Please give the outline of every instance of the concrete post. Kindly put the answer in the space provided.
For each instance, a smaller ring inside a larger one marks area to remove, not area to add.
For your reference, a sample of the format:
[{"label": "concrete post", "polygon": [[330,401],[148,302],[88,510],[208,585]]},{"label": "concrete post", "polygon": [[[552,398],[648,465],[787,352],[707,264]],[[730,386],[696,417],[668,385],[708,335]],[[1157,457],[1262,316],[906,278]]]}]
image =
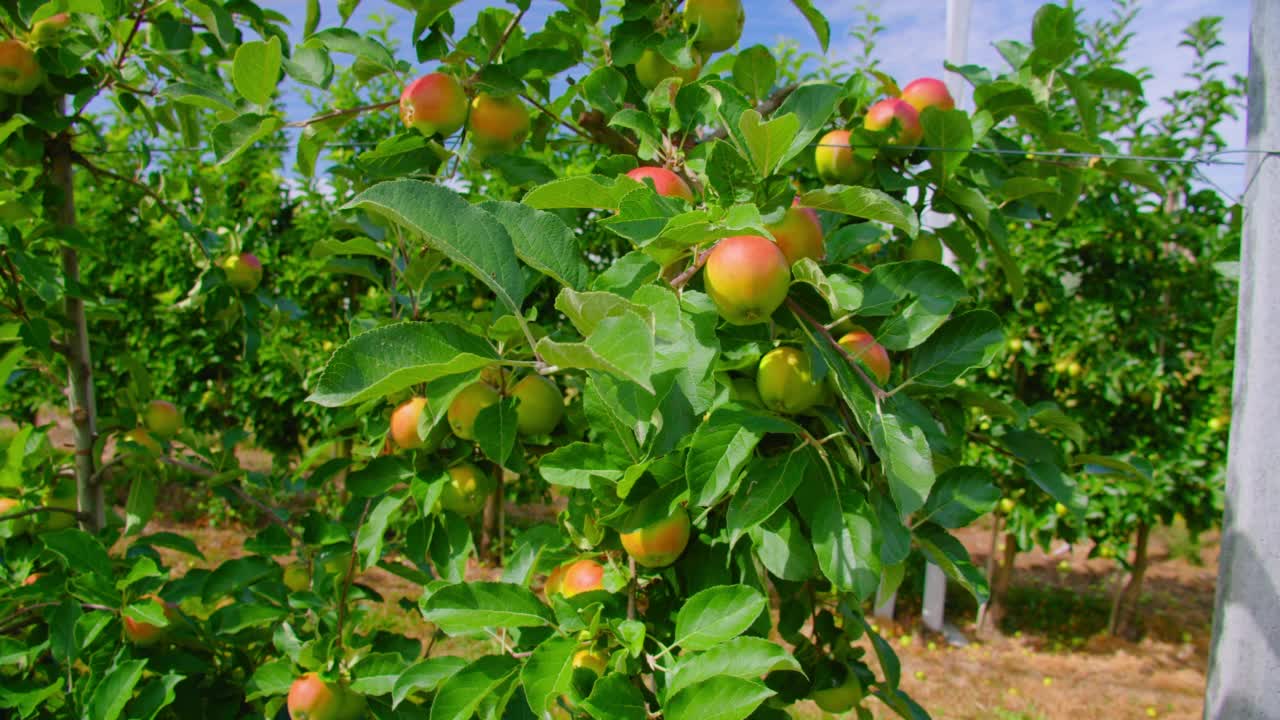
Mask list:
[{"label": "concrete post", "polygon": [[1280,157],[1255,152],[1280,148],[1280,4],[1274,0],[1253,0],[1250,40],[1249,89],[1247,121],[1248,155],[1235,366],[1233,412],[1227,473],[1226,502],[1208,681],[1204,715],[1211,720],[1255,720],[1280,717],[1280,551],[1280,443],[1275,442],[1280,424]]}]

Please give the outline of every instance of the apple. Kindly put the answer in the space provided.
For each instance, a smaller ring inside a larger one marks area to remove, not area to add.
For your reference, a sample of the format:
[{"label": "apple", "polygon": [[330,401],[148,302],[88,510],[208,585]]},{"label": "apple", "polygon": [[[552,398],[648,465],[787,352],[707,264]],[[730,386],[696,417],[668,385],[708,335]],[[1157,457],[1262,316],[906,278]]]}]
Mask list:
[{"label": "apple", "polygon": [[838,342],[855,359],[882,385],[889,381],[891,365],[887,352],[884,347],[875,341],[874,337],[864,329],[857,326],[840,338]]},{"label": "apple", "polygon": [[244,293],[252,293],[259,285],[263,276],[262,264],[256,256],[250,253],[242,253],[242,254],[229,257],[223,261],[222,266],[229,285],[238,291]]},{"label": "apple", "polygon": [[811,696],[816,705],[826,712],[836,714],[846,713],[861,701],[863,697],[863,688],[855,673],[847,669],[843,681],[839,681],[834,677],[829,677],[820,683],[824,687],[815,687]]},{"label": "apple", "polygon": [[1068,507],[1059,502],[1054,504],[1054,510],[1055,514],[1059,517],[1065,517],[1068,513]]},{"label": "apple", "polygon": [[1007,342],[1007,348],[1012,353],[1019,353],[1023,348],[1023,341],[1019,338],[1010,338]]},{"label": "apple", "polygon": [[473,145],[479,157],[513,151],[523,144],[529,134],[531,125],[528,111],[518,97],[493,95],[481,92],[472,102],[468,125]]},{"label": "apple", "polygon": [[162,437],[169,438],[177,434],[182,429],[183,421],[181,413],[173,403],[163,400],[153,400],[148,405],[145,413],[144,422],[147,430]]},{"label": "apple", "polygon": [[306,564],[301,562],[296,562],[289,565],[284,569],[283,576],[283,582],[289,589],[295,592],[300,592],[309,588],[311,583],[309,570]]},{"label": "apple", "polygon": [[684,27],[693,37],[697,47],[707,52],[716,52],[730,49],[741,37],[745,21],[745,13],[741,0],[687,0],[684,12]]},{"label": "apple", "polygon": [[163,450],[161,446],[149,432],[144,428],[136,428],[124,434],[123,439],[128,442],[132,443],[141,447],[154,456],[158,456],[163,455]]},{"label": "apple", "polygon": [[672,77],[679,77],[685,85],[695,82],[701,73],[702,65],[702,56],[696,49],[692,49],[690,53],[694,63],[688,67],[679,67],[668,60],[659,52],[651,48],[644,50],[640,58],[635,65],[636,74],[642,86],[650,90],[658,86],[662,81]]},{"label": "apple", "polygon": [[443,137],[450,136],[460,129],[466,120],[468,107],[466,94],[457,79],[451,75],[435,72],[418,78],[405,87],[400,98],[400,117],[405,126],[416,130],[428,137],[438,134]]},{"label": "apple", "polygon": [[864,118],[864,129],[877,132],[889,131],[896,122],[899,131],[889,140],[892,145],[911,147],[918,144],[923,136],[923,130],[920,124],[918,112],[913,106],[898,98],[888,98],[871,105]]},{"label": "apple", "polygon": [[820,178],[827,184],[841,184],[850,185],[858,183],[868,175],[871,169],[871,162],[857,155],[851,147],[851,132],[844,130],[835,130],[829,132],[822,137],[815,152],[815,164]]},{"label": "apple", "polygon": [[766,322],[787,297],[791,276],[786,257],[775,243],[759,235],[744,235],[725,238],[717,243],[710,253],[706,262],[704,278],[706,291],[716,305],[721,317],[731,324],[744,325]]},{"label": "apple", "polygon": [[22,581],[22,586],[31,586],[38,582],[44,575],[41,573],[32,573]]},{"label": "apple", "polygon": [[475,440],[475,418],[483,408],[496,404],[499,400],[498,392],[484,382],[475,382],[465,388],[455,396],[447,411],[447,419],[456,437],[465,440]]},{"label": "apple", "polygon": [[[559,574],[554,571],[546,586],[548,594],[560,594],[567,598],[571,598],[584,593],[604,590],[603,581],[604,568],[597,562],[587,559],[583,559],[567,563],[558,568]],[[553,588],[552,579],[559,580]]]},{"label": "apple", "polygon": [[683,507],[678,507],[670,516],[621,535],[622,545],[637,564],[649,568],[664,567],[671,564],[683,553],[690,539],[691,526],[688,514]]},{"label": "apple", "polygon": [[810,358],[804,350],[790,346],[783,346],[771,350],[762,357],[757,370],[757,389],[763,405],[777,412],[792,414],[803,412],[817,404],[823,399],[824,391],[823,385],[813,379]]},{"label": "apple", "polygon": [[1067,364],[1066,368],[1067,374],[1074,378],[1080,376],[1083,372],[1083,366],[1078,362],[1073,360]]},{"label": "apple", "polygon": [[[43,506],[73,510],[78,510],[78,491],[74,478],[65,478],[58,482],[45,493],[42,502]],[[40,518],[37,529],[41,531],[53,531],[73,527],[76,523],[76,517],[70,513],[62,512],[45,512],[40,514]]]},{"label": "apple", "polygon": [[71,17],[70,13],[62,12],[50,16],[33,24],[29,38],[35,46],[47,46],[56,45],[61,39],[66,30],[70,27]]},{"label": "apple", "polygon": [[404,450],[419,448],[424,442],[419,434],[419,419],[427,405],[426,399],[422,397],[413,397],[400,405],[393,411],[390,421],[390,434],[397,447]]},{"label": "apple", "polygon": [[[29,516],[0,522],[0,538],[19,536],[29,529]],[[10,498],[0,497],[0,516],[20,511],[24,509],[20,501]]]},{"label": "apple", "polygon": [[1011,498],[1006,498],[1008,497],[1000,499],[998,506],[1001,513],[1007,515],[1013,512],[1016,507],[1015,501]]},{"label": "apple", "polygon": [[325,681],[315,672],[302,675],[293,681],[287,696],[287,707],[291,720],[342,720],[343,716],[340,712],[342,708],[344,691],[339,685]]},{"label": "apple", "polygon": [[913,80],[900,92],[900,99],[910,105],[921,113],[927,108],[932,107],[942,110],[954,110],[955,102],[945,84],[938,79],[925,77]]},{"label": "apple", "polygon": [[449,481],[445,484],[440,497],[440,504],[443,508],[465,516],[475,515],[482,510],[488,497],[496,488],[496,483],[487,474],[471,463],[464,463],[448,469]]},{"label": "apple", "polygon": [[1034,304],[1034,309],[1037,314],[1047,314],[1052,308],[1051,302],[1045,301],[1039,301]]},{"label": "apple", "polygon": [[564,399],[559,389],[551,379],[538,374],[530,374],[515,385],[510,395],[517,399],[517,428],[520,434],[528,436],[540,436],[547,435],[554,431],[564,414]]},{"label": "apple", "polygon": [[766,227],[785,256],[789,266],[803,258],[810,258],[821,262],[825,257],[825,248],[821,223],[814,209],[798,206],[798,197],[795,205],[787,210],[780,221]]},{"label": "apple", "polygon": [[905,255],[905,260],[923,260],[940,263],[942,259],[942,245],[936,234],[925,232],[920,232],[907,248]]},{"label": "apple", "polygon": [[494,364],[486,367],[481,371],[480,377],[480,381],[500,391],[506,389],[513,379],[512,373],[499,364]]},{"label": "apple", "polygon": [[[126,616],[122,616],[125,636],[129,642],[142,647],[152,646],[167,639],[169,632],[169,625],[161,627],[142,621],[136,621]],[[171,624],[179,619],[175,608],[154,595],[149,595],[144,598],[162,609],[165,616]]]},{"label": "apple", "polygon": [[583,668],[589,670],[597,675],[602,675],[606,672],[609,658],[606,654],[589,649],[584,649],[576,652],[573,657],[571,665],[575,668]]},{"label": "apple", "polygon": [[39,64],[33,51],[24,43],[16,39],[9,39],[0,42],[0,93],[21,96],[29,95],[39,87],[43,80],[43,71]]},{"label": "apple", "polygon": [[640,166],[625,173],[628,177],[644,184],[646,179],[652,181],[653,188],[660,196],[679,198],[691,203],[695,200],[694,195],[688,184],[676,173],[666,168],[646,166]]}]

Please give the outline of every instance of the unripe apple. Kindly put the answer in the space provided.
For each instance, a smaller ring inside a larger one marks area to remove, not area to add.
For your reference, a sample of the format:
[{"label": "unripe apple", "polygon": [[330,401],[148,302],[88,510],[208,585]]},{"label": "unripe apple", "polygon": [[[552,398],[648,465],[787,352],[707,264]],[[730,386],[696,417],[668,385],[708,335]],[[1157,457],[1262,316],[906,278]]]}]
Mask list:
[{"label": "unripe apple", "polygon": [[766,322],[786,298],[790,283],[790,270],[785,256],[776,244],[763,237],[754,234],[724,238],[715,245],[706,262],[704,280],[706,290],[724,319],[735,326]]},{"label": "unripe apple", "polygon": [[163,450],[161,446],[147,430],[143,428],[136,428],[124,434],[124,440],[135,444],[145,449],[155,456],[163,455]]},{"label": "unripe apple", "polygon": [[551,379],[537,374],[531,374],[516,384],[511,393],[518,401],[517,408],[517,428],[521,435],[532,436],[547,435],[554,431],[564,414],[564,399],[559,389]]},{"label": "unripe apple", "polygon": [[500,391],[504,389],[510,384],[513,379],[512,373],[499,364],[493,364],[484,368],[481,372],[480,377],[480,381]]},{"label": "unripe apple", "polygon": [[683,507],[678,507],[669,517],[621,535],[622,545],[637,564],[649,568],[664,567],[671,564],[683,553],[690,539],[691,526],[688,514]]},{"label": "unripe apple", "polygon": [[757,370],[757,387],[761,400],[765,406],[777,412],[792,414],[807,410],[820,402],[824,394],[823,384],[813,379],[810,358],[806,352],[796,347],[782,346],[770,351],[762,357]]},{"label": "unripe apple", "polygon": [[244,293],[251,293],[258,287],[262,279],[263,271],[260,260],[254,255],[249,252],[227,258],[222,265],[229,285],[238,291]]},{"label": "unripe apple", "polygon": [[1045,301],[1039,301],[1034,304],[1034,309],[1037,314],[1047,314],[1052,308],[1051,302]]},{"label": "unripe apple", "polygon": [[925,77],[913,80],[901,92],[900,99],[909,104],[922,114],[926,108],[934,107],[940,110],[952,110],[956,107],[954,100],[945,84],[938,79]]},{"label": "unripe apple", "polygon": [[608,655],[589,649],[584,649],[576,652],[573,657],[572,664],[573,668],[583,668],[591,671],[597,675],[603,675],[607,669],[608,661]]},{"label": "unripe apple", "polygon": [[474,515],[482,510],[488,497],[496,487],[496,483],[487,474],[471,463],[464,463],[448,469],[450,480],[445,484],[440,497],[440,504],[443,508],[464,516]]},{"label": "unripe apple", "polygon": [[866,177],[871,169],[871,162],[855,154],[851,146],[851,132],[844,130],[834,130],[823,136],[815,152],[815,163],[819,176],[825,183],[850,185],[858,183]]},{"label": "unripe apple", "polygon": [[393,411],[390,421],[390,432],[393,440],[398,448],[407,450],[420,447],[423,443],[418,431],[419,419],[427,405],[426,399],[422,397],[413,397],[400,405]]},{"label": "unripe apple", "polygon": [[153,400],[148,404],[145,415],[145,426],[151,432],[166,438],[172,437],[182,429],[182,415],[176,406],[168,401],[160,400]]},{"label": "unripe apple", "polygon": [[1019,338],[1010,338],[1007,342],[1007,348],[1012,353],[1019,353],[1023,348],[1023,341]]},{"label": "unripe apple", "polygon": [[525,141],[530,131],[530,119],[528,111],[518,98],[511,96],[496,96],[481,92],[472,102],[468,125],[473,145],[480,156],[510,152],[516,149]]},{"label": "unripe apple", "polygon": [[43,71],[39,64],[33,51],[24,43],[16,39],[9,39],[0,42],[0,93],[21,96],[28,95],[36,90],[43,80]]},{"label": "unripe apple", "polygon": [[864,329],[857,328],[840,338],[839,343],[844,348],[881,384],[886,384],[889,380],[891,366],[887,352],[883,346],[876,342],[873,336]]},{"label": "unripe apple", "polygon": [[797,206],[788,209],[780,221],[765,228],[773,235],[778,246],[782,251],[789,266],[803,258],[810,258],[821,262],[825,257],[825,248],[821,224],[816,212],[812,209]]},{"label": "unripe apple", "polygon": [[1076,361],[1071,361],[1066,368],[1068,374],[1072,377],[1079,377],[1083,372],[1083,367]]},{"label": "unripe apple", "polygon": [[71,23],[71,17],[69,13],[61,12],[39,21],[33,25],[30,35],[31,42],[37,46],[47,46],[57,44]]},{"label": "unripe apple", "polygon": [[897,134],[890,139],[891,144],[901,146],[916,146],[923,137],[923,130],[920,124],[917,109],[899,98],[888,98],[871,105],[864,118],[864,128],[873,131],[889,131],[896,120],[899,127]]},{"label": "unripe apple", "polygon": [[475,425],[476,417],[483,408],[496,404],[499,400],[499,393],[488,385],[481,382],[475,382],[465,388],[455,396],[447,411],[447,418],[454,435],[461,439],[468,440],[475,440]]},{"label": "unripe apple", "polygon": [[405,126],[416,130],[428,137],[438,134],[444,137],[450,136],[460,129],[466,120],[468,104],[466,95],[460,83],[451,75],[438,72],[420,77],[405,87],[400,98],[400,116]]},{"label": "unripe apple", "polygon": [[1058,517],[1062,517],[1066,516],[1068,512],[1068,508],[1063,504],[1059,502],[1054,504],[1054,512]]},{"label": "unripe apple", "polygon": [[343,689],[336,684],[325,682],[317,673],[307,673],[293,681],[287,697],[287,707],[291,720],[341,720],[340,711],[342,709]]},{"label": "unripe apple", "polygon": [[1001,513],[1007,515],[1013,512],[1016,507],[1015,501],[1011,498],[1001,498],[999,505],[999,509]]},{"label": "unripe apple", "polygon": [[838,681],[834,678],[827,679],[830,685],[826,687],[815,687],[812,694],[813,701],[825,712],[836,714],[846,713],[863,699],[863,690],[860,682],[854,672],[848,670],[843,681]]},{"label": "unripe apple", "polygon": [[745,13],[741,0],[687,0],[684,12],[684,26],[694,37],[696,45],[701,49],[708,52],[716,52],[730,49],[741,37],[745,20]]},{"label": "unripe apple", "polygon": [[295,592],[303,591],[309,588],[311,583],[310,574],[307,565],[301,562],[290,563],[284,570],[283,575],[283,582],[289,589]]},{"label": "unripe apple", "polygon": [[[64,478],[47,490],[42,499],[42,504],[47,507],[60,508],[73,511],[78,509],[78,500],[77,487],[74,478]],[[40,518],[37,522],[37,529],[41,531],[53,531],[72,527],[77,523],[74,515],[64,512],[46,512],[40,514]]]},{"label": "unripe apple", "polygon": [[920,232],[907,248],[905,255],[905,260],[923,260],[940,263],[942,259],[942,245],[936,234],[925,232]]},{"label": "unripe apple", "polygon": [[[126,639],[136,645],[144,647],[154,645],[166,639],[169,634],[169,626],[159,627],[146,622],[136,621],[126,616],[122,616]],[[176,621],[179,617],[173,607],[152,594],[144,599],[148,600],[161,608],[170,623]]]},{"label": "unripe apple", "polygon": [[694,194],[686,182],[676,173],[665,168],[646,166],[641,166],[626,172],[627,176],[643,184],[646,179],[651,180],[655,191],[661,196],[679,198],[691,203],[695,201]]},{"label": "unripe apple", "polygon": [[645,49],[635,66],[636,75],[642,86],[649,90],[658,86],[662,81],[672,77],[679,77],[685,85],[695,82],[701,73],[702,65],[702,56],[696,49],[691,49],[690,53],[693,59],[693,65],[689,67],[679,67],[668,60],[660,53],[653,49]]},{"label": "unripe apple", "polygon": [[604,590],[603,581],[604,568],[597,562],[587,559],[570,562],[560,568],[559,582],[553,591],[548,581],[548,594],[560,594],[569,599],[579,594]]},{"label": "unripe apple", "polygon": [[[19,536],[29,529],[29,516],[0,522],[0,538]],[[17,499],[0,497],[0,516],[20,511],[24,509],[21,503]]]}]

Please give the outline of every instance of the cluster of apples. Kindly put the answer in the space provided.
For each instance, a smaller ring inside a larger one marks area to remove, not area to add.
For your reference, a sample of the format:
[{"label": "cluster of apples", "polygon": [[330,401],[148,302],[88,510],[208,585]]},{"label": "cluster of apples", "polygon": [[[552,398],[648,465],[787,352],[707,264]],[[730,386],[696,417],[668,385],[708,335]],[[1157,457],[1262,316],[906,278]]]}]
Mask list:
[{"label": "cluster of apples", "polygon": [[[474,441],[476,420],[482,410],[498,403],[504,393],[516,399],[517,431],[525,437],[539,437],[551,434],[559,424],[564,414],[564,397],[554,380],[532,372],[513,384],[514,378],[499,366],[492,366],[483,372],[480,379],[464,388],[454,397],[447,410],[447,419],[450,430],[459,440]],[[467,516],[481,512],[488,497],[496,487],[496,481],[474,464],[465,462],[449,468],[450,481],[445,486],[440,499],[440,507]],[[414,450],[427,446],[428,442],[419,431],[419,423],[428,406],[426,397],[409,398],[393,411],[390,421],[390,439],[400,450]]]},{"label": "cluster of apples", "polygon": [[406,127],[417,130],[425,136],[449,137],[466,125],[476,157],[515,151],[529,135],[531,124],[528,110],[517,97],[480,92],[469,102],[462,83],[455,77],[443,72],[435,72],[416,79],[405,87],[400,98],[399,111],[401,119]]},{"label": "cluster of apples", "polygon": [[677,66],[652,47],[644,50],[635,66],[637,78],[645,88],[652,89],[668,78],[678,77],[685,83],[691,83],[699,77],[704,60],[713,53],[726,50],[734,46],[741,37],[745,21],[745,12],[740,0],[687,0],[683,14],[683,26],[693,40],[693,45],[689,50],[691,64]]},{"label": "cluster of apples", "polygon": [[58,13],[35,23],[26,39],[12,38],[0,42],[0,94],[19,96],[29,96],[44,83],[44,73],[35,52],[36,47],[55,45],[71,24],[71,16],[67,13]]},{"label": "cluster of apples", "polygon": [[[919,78],[908,84],[898,96],[878,101],[869,108],[863,118],[863,129],[872,133],[895,133],[888,137],[887,143],[898,148],[912,148],[919,144],[924,134],[919,115],[932,106],[940,110],[953,110],[955,103],[944,82],[934,78]],[[820,178],[826,183],[857,184],[868,175],[872,167],[870,158],[854,152],[851,131],[842,129],[829,132],[820,141],[815,154],[815,161]]]},{"label": "cluster of apples", "polygon": [[[620,540],[627,553],[640,566],[652,569],[665,567],[675,562],[684,551],[690,540],[692,527],[687,511],[682,507],[677,507],[670,515],[620,535]],[[604,590],[604,567],[592,558],[582,558],[560,565],[549,574],[544,587],[547,597],[558,594],[568,598],[584,593]]]}]

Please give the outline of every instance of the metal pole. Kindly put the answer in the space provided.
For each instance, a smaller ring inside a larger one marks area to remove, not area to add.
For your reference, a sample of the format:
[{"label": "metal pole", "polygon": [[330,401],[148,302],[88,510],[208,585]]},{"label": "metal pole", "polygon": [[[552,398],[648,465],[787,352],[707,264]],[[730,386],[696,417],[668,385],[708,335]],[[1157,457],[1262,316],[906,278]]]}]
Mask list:
[{"label": "metal pole", "polygon": [[[1250,153],[1247,166],[1232,421],[1227,472],[1226,502],[1204,716],[1209,719],[1251,720],[1280,717],[1280,595],[1280,446],[1275,440],[1280,417],[1280,247],[1280,157]],[[1247,121],[1248,148],[1253,151],[1280,148],[1280,4],[1272,0],[1253,0],[1250,39],[1249,93]]]},{"label": "metal pole", "polygon": [[[966,63],[972,5],[972,0],[947,0],[946,6],[947,14],[947,31],[946,35],[947,61],[954,65],[961,65]],[[948,71],[945,76],[945,82],[958,107],[963,107],[968,94],[966,82],[959,74]]]}]

